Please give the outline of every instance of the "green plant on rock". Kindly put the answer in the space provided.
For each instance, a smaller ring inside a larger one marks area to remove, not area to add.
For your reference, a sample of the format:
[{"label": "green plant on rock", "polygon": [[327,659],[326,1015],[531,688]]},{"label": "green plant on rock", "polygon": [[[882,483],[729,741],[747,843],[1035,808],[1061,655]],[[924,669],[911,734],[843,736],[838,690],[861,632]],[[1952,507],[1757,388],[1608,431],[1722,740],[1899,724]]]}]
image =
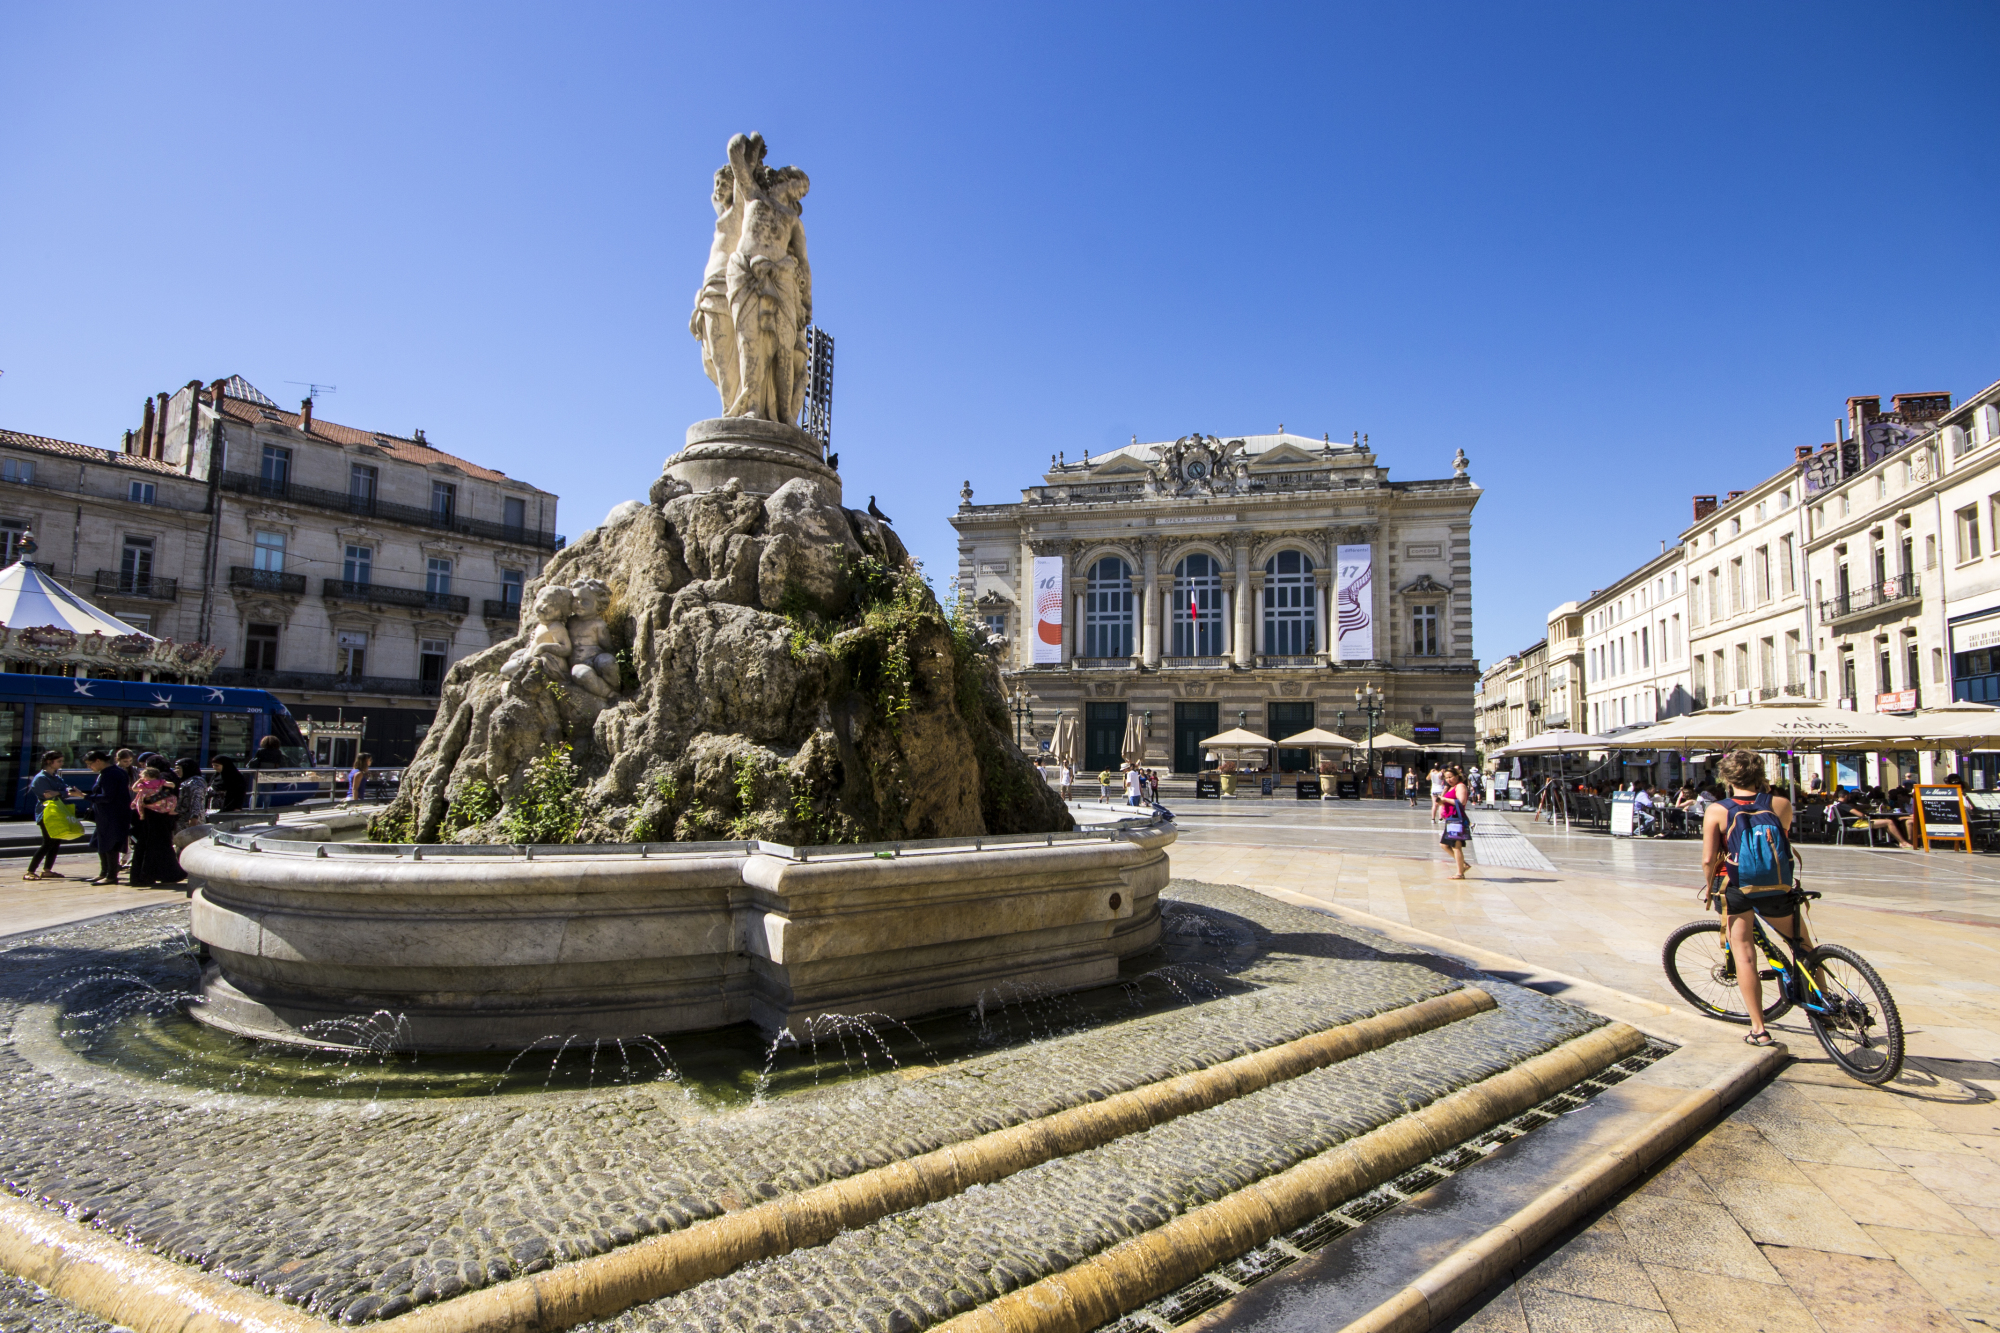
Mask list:
[{"label": "green plant on rock", "polygon": [[414,835],[411,811],[392,807],[372,817],[367,827],[367,839],[376,843],[403,844],[412,842]]},{"label": "green plant on rock", "polygon": [[501,799],[494,787],[483,779],[473,778],[463,784],[455,797],[449,801],[444,821],[445,833],[452,837],[467,828],[485,823],[501,810]]},{"label": "green plant on rock", "polygon": [[573,758],[570,745],[554,745],[530,762],[502,816],[502,827],[509,842],[520,844],[565,844],[574,842],[583,822],[583,778]]}]

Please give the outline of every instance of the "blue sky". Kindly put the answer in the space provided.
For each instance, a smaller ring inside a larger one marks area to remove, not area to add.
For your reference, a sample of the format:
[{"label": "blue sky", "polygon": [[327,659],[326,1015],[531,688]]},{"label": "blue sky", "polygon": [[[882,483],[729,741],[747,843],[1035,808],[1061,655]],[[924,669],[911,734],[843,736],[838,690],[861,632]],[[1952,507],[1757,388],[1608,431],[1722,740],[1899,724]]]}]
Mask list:
[{"label": "blue sky", "polygon": [[338,385],[319,414],[365,428],[405,430],[560,493],[570,535],[646,488],[689,424],[717,410],[685,322],[712,226],[707,184],[732,131],[762,130],[774,160],[807,169],[817,319],[837,337],[835,440],[852,505],[873,494],[935,576],[956,564],[948,517],[964,479],[988,502],[1026,485],[1052,454],[1201,432],[1367,432],[1396,479],[1443,476],[1461,446],[1487,493],[1474,518],[1477,651],[1487,661],[1538,638],[1546,609],[1616,578],[1686,524],[1690,494],[1746,486],[1829,434],[1847,395],[1978,388],[2000,377],[1999,9],[1989,3],[1728,5],[882,6],[25,4],[8,2],[0,24],[0,426],[114,447],[150,392],[237,372],[289,404],[307,380]]}]

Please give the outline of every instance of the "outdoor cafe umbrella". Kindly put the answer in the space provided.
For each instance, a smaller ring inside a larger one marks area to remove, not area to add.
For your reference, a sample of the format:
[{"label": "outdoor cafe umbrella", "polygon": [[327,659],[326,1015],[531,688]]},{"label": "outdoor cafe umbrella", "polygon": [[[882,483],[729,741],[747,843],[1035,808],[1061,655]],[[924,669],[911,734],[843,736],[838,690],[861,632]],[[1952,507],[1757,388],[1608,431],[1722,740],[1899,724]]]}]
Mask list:
[{"label": "outdoor cafe umbrella", "polygon": [[1959,751],[2000,746],[2000,709],[1984,704],[1961,701],[1920,711],[1914,716],[1898,719],[1907,729],[1915,748],[1940,749]]},{"label": "outdoor cafe umbrella", "polygon": [[1413,740],[1393,732],[1386,731],[1375,734],[1370,741],[1361,744],[1361,748],[1366,748],[1372,751],[1399,750],[1421,751],[1425,748]]},{"label": "outdoor cafe umbrella", "polygon": [[1285,738],[1275,743],[1282,748],[1330,748],[1353,749],[1361,748],[1360,743],[1344,736],[1317,727]]},{"label": "outdoor cafe umbrella", "polygon": [[1052,758],[1058,763],[1069,763],[1074,769],[1079,763],[1078,747],[1079,728],[1075,718],[1066,713],[1058,718],[1050,746]]},{"label": "outdoor cafe umbrella", "polygon": [[1123,760],[1136,766],[1143,764],[1145,756],[1145,743],[1142,718],[1138,713],[1128,713],[1127,722],[1121,746],[1121,756]]},{"label": "outdoor cafe umbrella", "polygon": [[1488,757],[1495,759],[1523,756],[1554,755],[1602,750],[1611,746],[1612,742],[1603,737],[1568,731],[1554,731],[1545,733],[1496,749]]},{"label": "outdoor cafe umbrella", "polygon": [[1759,704],[1727,711],[1714,709],[1669,719],[1607,740],[1604,748],[1622,750],[1721,750],[1735,748],[1772,752],[1810,752],[1889,749],[1912,740],[1911,720],[1883,714],[1860,713],[1807,702],[1786,700]]}]

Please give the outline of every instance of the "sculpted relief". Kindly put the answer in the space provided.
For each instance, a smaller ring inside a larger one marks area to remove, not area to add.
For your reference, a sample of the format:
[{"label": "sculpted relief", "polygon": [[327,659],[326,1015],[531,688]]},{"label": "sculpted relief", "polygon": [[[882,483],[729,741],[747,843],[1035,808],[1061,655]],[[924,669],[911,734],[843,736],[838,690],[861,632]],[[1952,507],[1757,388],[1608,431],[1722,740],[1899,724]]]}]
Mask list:
[{"label": "sculpted relief", "polygon": [[711,201],[717,217],[711,250],[690,320],[690,332],[702,344],[703,368],[722,396],[722,415],[791,423],[799,419],[807,388],[807,330],[812,314],[811,275],[801,217],[803,198],[811,186],[806,173],[792,166],[774,169],[765,164],[766,147],[761,135],[737,135],[728,142],[729,164],[716,172]]},{"label": "sculpted relief", "polygon": [[1239,439],[1225,442],[1215,437],[1197,433],[1182,437],[1162,448],[1158,459],[1148,470],[1146,489],[1147,495],[1220,495],[1241,493],[1248,485],[1249,467],[1245,442]]}]

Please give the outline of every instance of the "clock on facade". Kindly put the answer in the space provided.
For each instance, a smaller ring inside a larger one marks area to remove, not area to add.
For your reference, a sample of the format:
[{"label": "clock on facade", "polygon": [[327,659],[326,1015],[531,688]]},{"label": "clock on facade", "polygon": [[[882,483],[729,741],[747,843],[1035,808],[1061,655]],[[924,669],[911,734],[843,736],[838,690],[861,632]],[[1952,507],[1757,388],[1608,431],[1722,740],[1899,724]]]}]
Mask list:
[{"label": "clock on facade", "polygon": [[1208,474],[1208,465],[1201,461],[1192,461],[1185,466],[1185,476],[1191,480],[1199,480]]}]

